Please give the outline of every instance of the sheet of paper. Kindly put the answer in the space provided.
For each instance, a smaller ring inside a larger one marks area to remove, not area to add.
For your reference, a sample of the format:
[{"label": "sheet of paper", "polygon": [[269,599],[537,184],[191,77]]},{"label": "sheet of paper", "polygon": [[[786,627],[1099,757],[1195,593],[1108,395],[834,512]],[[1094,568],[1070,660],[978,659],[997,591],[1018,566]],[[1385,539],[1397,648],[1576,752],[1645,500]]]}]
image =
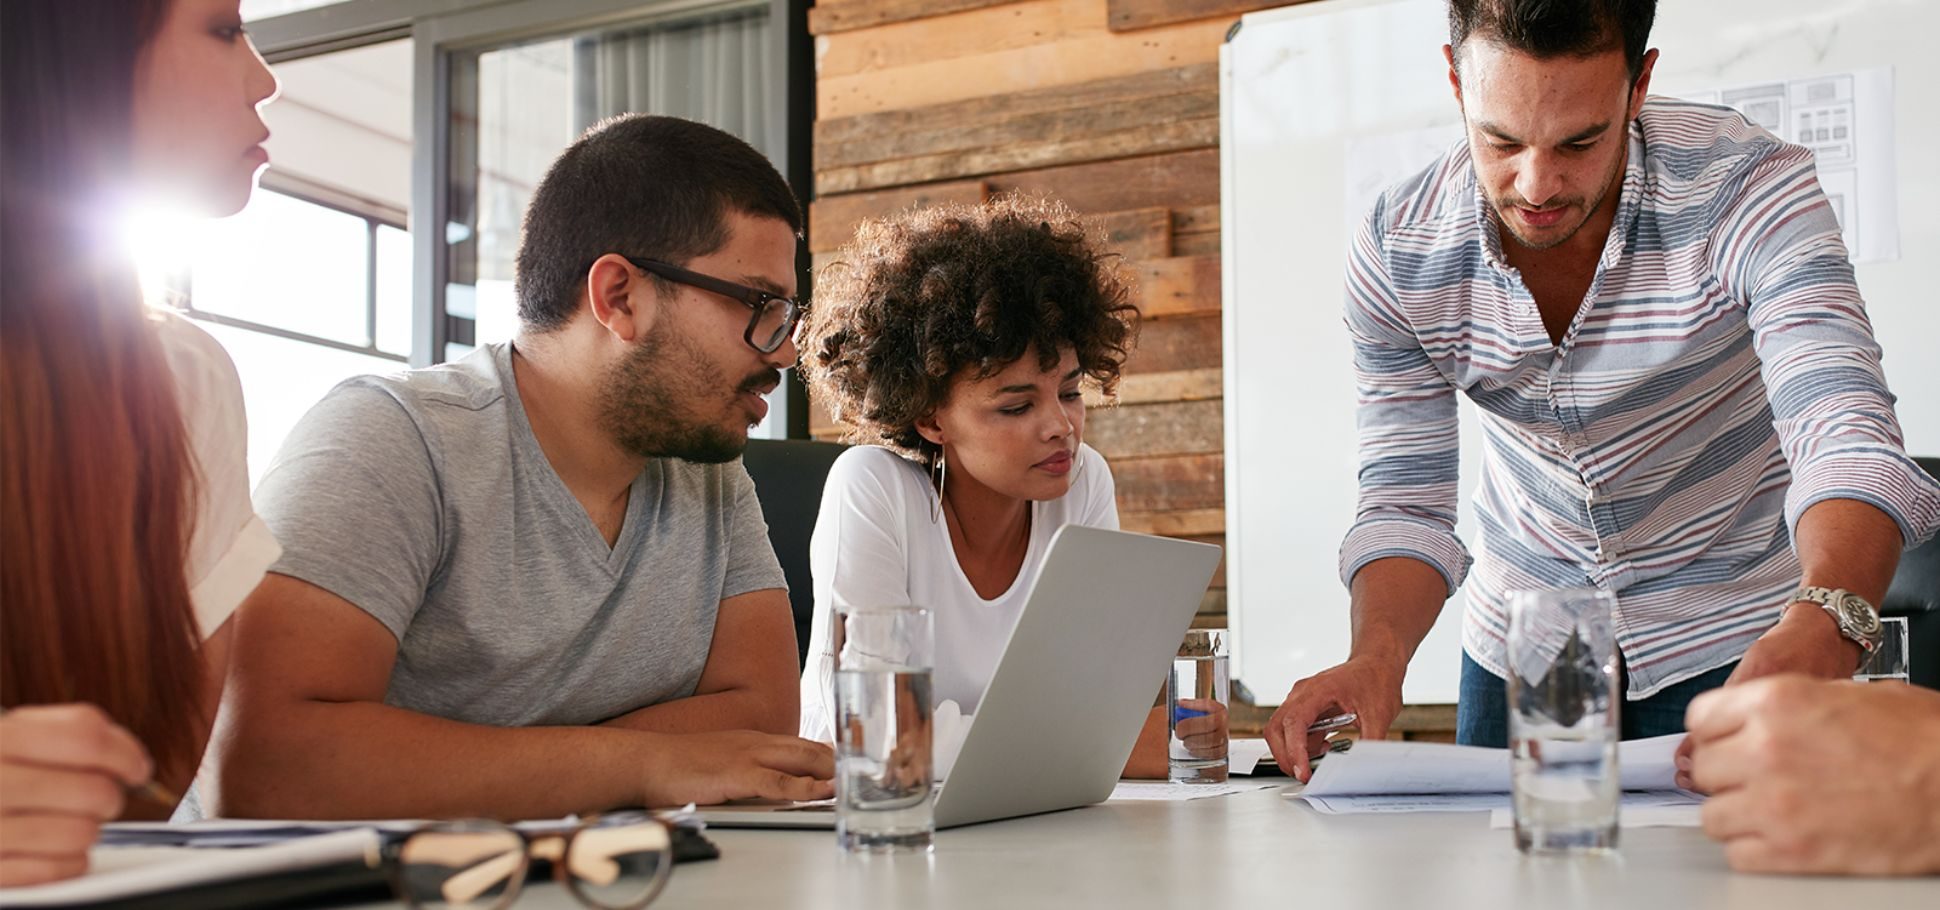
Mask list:
[{"label": "sheet of paper", "polygon": [[[1513,819],[1509,793],[1404,794],[1319,797],[1289,792],[1288,797],[1306,802],[1318,812],[1329,815],[1446,812],[1489,812],[1492,828],[1512,827]],[[1698,825],[1698,813],[1702,803],[1701,797],[1679,791],[1634,791],[1624,793],[1619,823],[1624,827],[1693,827]]]},{"label": "sheet of paper", "polygon": [[[1703,797],[1681,791],[1625,792],[1620,813],[1620,826],[1626,828],[1657,827],[1700,827]],[[1513,827],[1513,810],[1506,805],[1491,810],[1491,827],[1500,829]]]},{"label": "sheet of paper", "polygon": [[1249,776],[1258,772],[1264,764],[1268,770],[1277,769],[1264,739],[1254,738],[1234,738],[1229,741],[1229,774],[1237,776]]},{"label": "sheet of paper", "polygon": [[1231,794],[1275,787],[1282,784],[1254,782],[1230,782],[1222,784],[1189,784],[1160,781],[1119,781],[1109,800],[1160,801],[1183,801]]},{"label": "sheet of paper", "polygon": [[[1509,750],[1433,743],[1363,740],[1345,752],[1331,755],[1317,765],[1311,781],[1304,789],[1303,796],[1324,796],[1474,793],[1507,793],[1510,788]],[[1674,788],[1674,754],[1683,734],[1622,742],[1618,748],[1621,783],[1624,790],[1665,790]]]},{"label": "sheet of paper", "polygon": [[374,830],[366,828],[333,832],[268,846],[228,849],[173,847],[98,847],[90,853],[91,872],[81,878],[39,886],[0,889],[0,905],[8,907],[54,907],[99,902],[172,890],[194,885],[360,861],[377,856],[381,836]]},{"label": "sheet of paper", "polygon": [[[159,822],[116,822],[103,827],[98,846],[116,848],[193,846],[201,849],[254,847],[349,830],[364,829],[393,834],[413,831],[434,822],[406,819],[334,821],[217,819],[181,823]],[[551,833],[567,831],[583,823],[577,815],[560,818],[527,820],[514,823],[514,827],[534,833]],[[651,814],[672,825],[699,830],[704,828],[692,803],[683,807],[653,810]]]},{"label": "sheet of paper", "polygon": [[1331,815],[1442,812],[1485,812],[1506,809],[1509,804],[1509,795],[1505,793],[1402,794],[1372,795],[1318,796],[1290,792],[1289,797],[1303,801],[1321,813]]}]

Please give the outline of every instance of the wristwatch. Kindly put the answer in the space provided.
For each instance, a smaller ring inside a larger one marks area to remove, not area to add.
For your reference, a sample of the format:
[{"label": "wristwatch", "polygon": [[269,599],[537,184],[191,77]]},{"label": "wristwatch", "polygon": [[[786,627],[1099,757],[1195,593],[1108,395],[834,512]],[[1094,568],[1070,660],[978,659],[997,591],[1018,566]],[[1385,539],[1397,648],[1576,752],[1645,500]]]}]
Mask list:
[{"label": "wristwatch", "polygon": [[1882,626],[1877,609],[1863,598],[1842,589],[1805,586],[1794,591],[1793,602],[1809,602],[1817,604],[1833,617],[1842,636],[1857,643],[1866,654],[1874,652],[1882,639]]}]

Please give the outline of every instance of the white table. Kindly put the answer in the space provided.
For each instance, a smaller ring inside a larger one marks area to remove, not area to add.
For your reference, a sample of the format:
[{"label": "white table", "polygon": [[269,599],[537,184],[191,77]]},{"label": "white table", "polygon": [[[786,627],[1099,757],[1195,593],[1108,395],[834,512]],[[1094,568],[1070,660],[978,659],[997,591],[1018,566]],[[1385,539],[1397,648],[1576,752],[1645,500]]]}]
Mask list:
[{"label": "white table", "polygon": [[[939,832],[932,856],[843,856],[829,832],[712,830],[722,859],[679,866],[654,909],[699,907],[956,908],[1201,907],[1216,910],[1339,910],[1343,908],[1543,908],[1821,910],[1856,907],[1907,910],[1940,909],[1940,881],[1749,876],[1730,872],[1719,846],[1690,828],[1627,828],[1615,856],[1563,860],[1523,858],[1515,849],[1510,831],[1490,828],[1487,813],[1327,816],[1266,790],[1183,802],[1120,802]],[[563,888],[533,882],[516,906],[553,909],[579,906]]]}]

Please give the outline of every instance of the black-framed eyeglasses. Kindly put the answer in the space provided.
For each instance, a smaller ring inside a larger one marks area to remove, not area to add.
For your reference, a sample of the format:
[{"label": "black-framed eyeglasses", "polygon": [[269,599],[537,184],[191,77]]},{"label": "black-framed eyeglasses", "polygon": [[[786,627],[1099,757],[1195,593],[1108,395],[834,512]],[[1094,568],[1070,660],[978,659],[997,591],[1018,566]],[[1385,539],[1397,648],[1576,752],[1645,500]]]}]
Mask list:
[{"label": "black-framed eyeglasses", "polygon": [[729,297],[749,307],[753,312],[743,340],[761,354],[772,353],[791,337],[805,312],[805,307],[793,299],[689,270],[658,260],[628,257],[628,261],[640,269],[671,281]]},{"label": "black-framed eyeglasses", "polygon": [[553,874],[583,906],[597,910],[639,910],[651,902],[665,886],[673,865],[672,829],[667,823],[647,813],[627,812],[549,826],[510,826],[487,819],[429,823],[385,847],[396,895],[413,910],[504,910],[516,900],[534,860],[549,861]]}]

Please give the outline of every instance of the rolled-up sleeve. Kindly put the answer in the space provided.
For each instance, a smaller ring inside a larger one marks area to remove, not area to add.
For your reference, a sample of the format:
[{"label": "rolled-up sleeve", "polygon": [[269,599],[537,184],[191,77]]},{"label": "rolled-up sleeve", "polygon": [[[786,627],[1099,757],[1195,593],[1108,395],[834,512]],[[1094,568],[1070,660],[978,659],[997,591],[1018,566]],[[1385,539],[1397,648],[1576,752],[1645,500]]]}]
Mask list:
[{"label": "rolled-up sleeve", "polygon": [[1339,556],[1340,576],[1345,585],[1369,562],[1388,557],[1409,557],[1428,564],[1442,574],[1451,593],[1462,583],[1472,560],[1456,533],[1459,459],[1458,415],[1455,389],[1433,363],[1402,313],[1386,262],[1379,227],[1382,211],[1378,205],[1357,233],[1348,257],[1345,320],[1353,351],[1358,400],[1359,498],[1355,522],[1344,539]]},{"label": "rolled-up sleeve", "polygon": [[1788,145],[1750,170],[1741,192],[1724,217],[1719,236],[1752,238],[1719,251],[1718,271],[1745,303],[1779,440],[1794,477],[1785,502],[1786,525],[1796,537],[1798,520],[1810,506],[1830,498],[1868,502],[1897,522],[1907,548],[1929,539],[1940,525],[1940,486],[1908,456],[1881,365],[1881,350],[1874,337],[1835,216],[1818,182],[1809,151]]}]

